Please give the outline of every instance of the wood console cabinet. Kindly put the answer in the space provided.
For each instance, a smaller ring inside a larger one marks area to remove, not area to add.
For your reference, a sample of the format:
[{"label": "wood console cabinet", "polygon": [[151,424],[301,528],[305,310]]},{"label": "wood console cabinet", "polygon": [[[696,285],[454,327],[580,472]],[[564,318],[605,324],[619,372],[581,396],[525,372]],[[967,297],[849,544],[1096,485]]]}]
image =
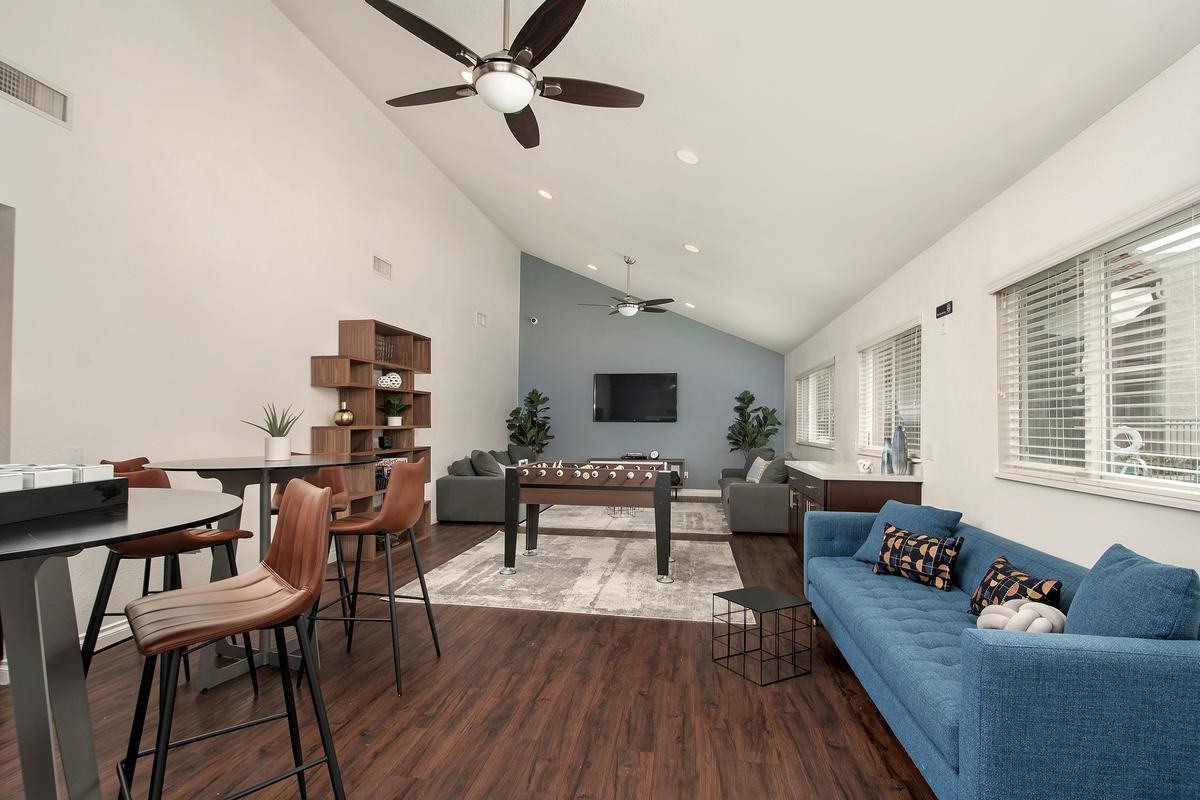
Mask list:
[{"label": "wood console cabinet", "polygon": [[863,475],[857,472],[857,465],[843,465],[818,462],[797,461],[787,463],[789,474],[789,542],[803,562],[804,515],[811,511],[844,511],[877,512],[888,499],[915,504],[920,504],[922,483],[919,476],[901,476]]}]

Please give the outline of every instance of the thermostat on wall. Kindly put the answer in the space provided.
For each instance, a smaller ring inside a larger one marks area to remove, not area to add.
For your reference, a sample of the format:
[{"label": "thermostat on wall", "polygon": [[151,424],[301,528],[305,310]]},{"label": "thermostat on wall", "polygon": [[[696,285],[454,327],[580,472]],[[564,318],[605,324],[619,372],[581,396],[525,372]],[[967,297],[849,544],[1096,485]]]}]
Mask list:
[{"label": "thermostat on wall", "polygon": [[936,307],[936,318],[940,319],[953,313],[953,301],[948,301]]}]

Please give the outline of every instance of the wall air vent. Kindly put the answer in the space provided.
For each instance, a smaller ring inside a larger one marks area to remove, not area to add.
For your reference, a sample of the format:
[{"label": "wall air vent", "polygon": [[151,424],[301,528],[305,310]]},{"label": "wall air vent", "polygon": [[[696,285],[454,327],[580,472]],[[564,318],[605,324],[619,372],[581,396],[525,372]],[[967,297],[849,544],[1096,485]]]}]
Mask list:
[{"label": "wall air vent", "polygon": [[375,255],[373,261],[373,269],[374,273],[388,280],[392,280],[392,264],[389,262]]},{"label": "wall air vent", "polygon": [[53,120],[65,125],[68,123],[69,99],[68,95],[50,86],[37,78],[0,58],[0,95]]}]

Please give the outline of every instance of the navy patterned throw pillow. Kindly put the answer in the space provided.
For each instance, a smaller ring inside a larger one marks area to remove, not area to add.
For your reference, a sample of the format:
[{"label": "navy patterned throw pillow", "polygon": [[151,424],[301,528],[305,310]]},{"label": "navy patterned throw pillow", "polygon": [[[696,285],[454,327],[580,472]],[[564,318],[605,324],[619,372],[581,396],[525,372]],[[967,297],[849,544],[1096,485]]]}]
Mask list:
[{"label": "navy patterned throw pillow", "polygon": [[952,589],[951,578],[952,567],[963,541],[963,537],[939,537],[913,533],[888,524],[884,530],[883,544],[877,561],[873,566],[873,573],[899,575],[912,581],[944,591]]},{"label": "navy patterned throw pillow", "polygon": [[1014,599],[1025,599],[1057,607],[1061,593],[1062,581],[1047,579],[1035,579],[1015,568],[1003,555],[996,559],[987,572],[971,598],[970,613],[978,616],[984,607],[991,605],[999,605]]}]

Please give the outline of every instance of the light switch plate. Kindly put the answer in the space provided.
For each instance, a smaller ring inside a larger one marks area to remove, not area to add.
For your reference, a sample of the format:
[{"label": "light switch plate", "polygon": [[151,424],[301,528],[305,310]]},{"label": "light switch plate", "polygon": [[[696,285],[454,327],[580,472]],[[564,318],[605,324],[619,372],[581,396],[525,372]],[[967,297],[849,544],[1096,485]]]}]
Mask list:
[{"label": "light switch plate", "polygon": [[476,322],[477,326],[487,328],[487,316],[482,312],[477,312],[476,318]]}]

